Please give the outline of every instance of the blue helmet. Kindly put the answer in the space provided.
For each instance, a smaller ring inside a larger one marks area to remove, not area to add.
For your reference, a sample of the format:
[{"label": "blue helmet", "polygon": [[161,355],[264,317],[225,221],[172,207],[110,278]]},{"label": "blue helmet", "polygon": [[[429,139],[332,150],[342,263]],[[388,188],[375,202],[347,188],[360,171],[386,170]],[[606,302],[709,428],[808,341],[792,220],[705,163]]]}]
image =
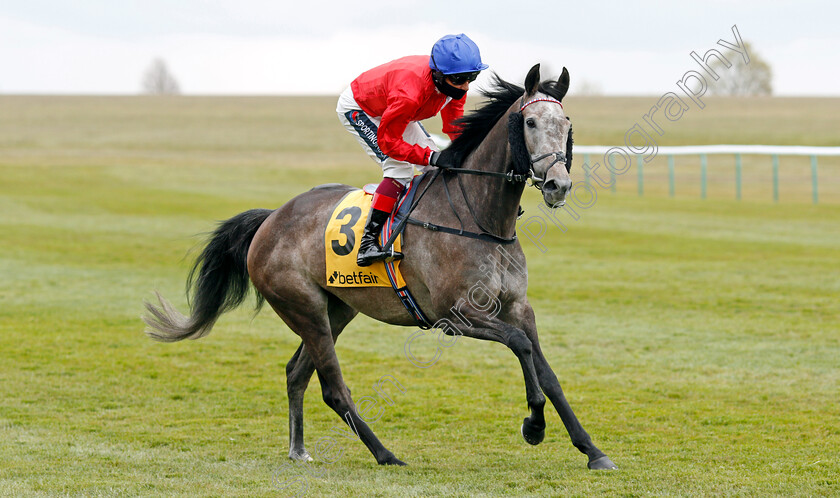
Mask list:
[{"label": "blue helmet", "polygon": [[482,63],[478,46],[464,33],[456,35],[447,35],[438,40],[433,46],[429,63],[431,69],[440,71],[446,75],[481,71],[490,67]]}]

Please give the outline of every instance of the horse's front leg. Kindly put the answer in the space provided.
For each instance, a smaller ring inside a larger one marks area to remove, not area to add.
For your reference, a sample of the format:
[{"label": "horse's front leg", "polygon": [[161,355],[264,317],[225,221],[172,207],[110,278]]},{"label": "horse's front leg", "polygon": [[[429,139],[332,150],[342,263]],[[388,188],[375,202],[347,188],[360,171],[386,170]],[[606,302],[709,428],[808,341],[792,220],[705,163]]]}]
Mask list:
[{"label": "horse's front leg", "polygon": [[508,342],[506,343],[518,358],[525,378],[526,396],[528,406],[531,412],[530,416],[524,419],[520,431],[525,441],[532,445],[537,445],[543,441],[545,434],[545,428],[544,407],[546,403],[545,397],[540,388],[537,371],[533,359],[533,347],[523,330],[508,325],[509,329],[507,332]]},{"label": "horse's front leg", "polygon": [[541,350],[537,333],[533,310],[528,303],[524,302],[514,306],[511,312],[517,323],[521,324],[532,348],[532,356],[540,387],[555,407],[569,435],[574,446],[588,457],[588,469],[617,469],[616,465],[599,449],[594,445],[589,435],[584,429],[571,408],[566,398],[558,380]]},{"label": "horse's front leg", "polygon": [[520,363],[523,373],[526,391],[526,400],[532,415],[524,419],[520,430],[523,437],[529,444],[536,445],[544,440],[545,428],[544,408],[546,400],[540,388],[537,372],[533,359],[531,342],[524,331],[500,320],[468,313],[461,316],[467,320],[467,327],[458,327],[458,331],[466,336],[478,339],[495,341],[506,345],[516,356]]}]

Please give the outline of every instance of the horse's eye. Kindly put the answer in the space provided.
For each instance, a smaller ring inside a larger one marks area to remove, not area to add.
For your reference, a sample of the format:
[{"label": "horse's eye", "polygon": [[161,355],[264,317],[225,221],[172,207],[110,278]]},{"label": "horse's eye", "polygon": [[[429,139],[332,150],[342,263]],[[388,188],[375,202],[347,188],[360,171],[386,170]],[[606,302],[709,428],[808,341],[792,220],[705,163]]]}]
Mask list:
[{"label": "horse's eye", "polygon": [[536,123],[534,119],[532,118],[528,118],[526,121],[526,125],[530,128],[534,128],[536,127]]}]

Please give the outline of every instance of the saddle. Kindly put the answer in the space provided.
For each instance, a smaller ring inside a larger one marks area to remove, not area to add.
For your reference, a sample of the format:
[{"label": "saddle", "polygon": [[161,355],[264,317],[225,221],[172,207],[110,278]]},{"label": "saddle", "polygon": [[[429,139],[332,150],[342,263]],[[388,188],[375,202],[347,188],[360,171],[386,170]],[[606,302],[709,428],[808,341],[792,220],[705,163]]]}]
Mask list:
[{"label": "saddle", "polygon": [[[399,269],[400,261],[378,262],[366,267],[360,267],[355,263],[359,247],[357,243],[361,238],[369,211],[376,185],[367,185],[362,189],[353,190],[344,195],[334,209],[325,229],[325,241],[326,277],[327,285],[333,287],[392,287],[410,314],[421,328],[428,329],[432,326],[410,293]],[[401,251],[401,232],[405,225],[401,220],[408,216],[408,211],[414,200],[417,188],[424,175],[419,175],[411,181],[398,201],[395,209],[383,227],[380,237],[380,244],[384,247],[391,238],[394,250]]]}]

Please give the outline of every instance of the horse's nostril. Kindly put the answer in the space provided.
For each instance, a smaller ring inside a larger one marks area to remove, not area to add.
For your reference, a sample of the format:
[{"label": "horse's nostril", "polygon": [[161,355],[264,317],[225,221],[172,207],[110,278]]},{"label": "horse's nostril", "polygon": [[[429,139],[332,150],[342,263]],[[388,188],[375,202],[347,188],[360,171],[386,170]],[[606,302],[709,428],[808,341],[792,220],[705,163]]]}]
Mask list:
[{"label": "horse's nostril", "polygon": [[571,181],[562,181],[558,182],[555,178],[544,182],[542,189],[545,194],[554,194],[558,192],[562,194],[568,193],[571,189]]},{"label": "horse's nostril", "polygon": [[560,182],[555,182],[555,190],[559,190],[563,195],[567,194],[571,189],[572,184],[571,180],[563,180]]}]

